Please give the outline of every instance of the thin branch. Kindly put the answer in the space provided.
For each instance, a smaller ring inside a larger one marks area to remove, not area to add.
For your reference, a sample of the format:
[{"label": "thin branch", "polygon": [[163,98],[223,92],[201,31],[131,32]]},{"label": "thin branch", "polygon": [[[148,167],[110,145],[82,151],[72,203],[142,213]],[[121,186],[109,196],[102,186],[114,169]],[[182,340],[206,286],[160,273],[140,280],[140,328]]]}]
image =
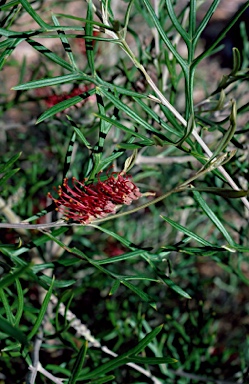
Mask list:
[{"label": "thin branch", "polygon": [[[65,384],[63,383],[65,379],[60,379],[56,377],[49,372],[45,369],[44,369],[40,363],[38,363],[37,370],[38,371],[53,382],[53,383],[58,384]],[[29,367],[29,368],[31,371],[32,372],[35,368],[32,366]]]},{"label": "thin branch", "polygon": [[39,362],[39,354],[42,342],[43,336],[43,329],[41,326],[36,336],[33,346],[33,350],[32,359],[33,361],[32,370],[29,366],[30,372],[27,378],[27,384],[35,384],[35,382],[38,370]]}]

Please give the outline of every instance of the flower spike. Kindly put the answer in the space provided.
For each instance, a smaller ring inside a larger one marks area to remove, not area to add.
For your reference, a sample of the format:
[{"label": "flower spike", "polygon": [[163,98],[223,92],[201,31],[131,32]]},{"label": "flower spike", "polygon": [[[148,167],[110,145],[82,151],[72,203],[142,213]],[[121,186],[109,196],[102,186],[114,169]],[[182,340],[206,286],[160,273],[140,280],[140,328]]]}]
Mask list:
[{"label": "flower spike", "polygon": [[102,218],[114,213],[123,205],[130,205],[133,200],[139,199],[142,195],[140,192],[138,187],[131,181],[131,177],[123,172],[115,173],[114,171],[105,181],[100,181],[86,185],[84,181],[82,182],[73,177],[72,180],[73,187],[69,187],[68,178],[65,178],[62,187],[54,188],[58,195],[57,199],[48,192],[48,197],[51,198],[56,206],[56,210],[62,213],[65,220],[71,220],[85,224],[89,224],[95,219]]}]

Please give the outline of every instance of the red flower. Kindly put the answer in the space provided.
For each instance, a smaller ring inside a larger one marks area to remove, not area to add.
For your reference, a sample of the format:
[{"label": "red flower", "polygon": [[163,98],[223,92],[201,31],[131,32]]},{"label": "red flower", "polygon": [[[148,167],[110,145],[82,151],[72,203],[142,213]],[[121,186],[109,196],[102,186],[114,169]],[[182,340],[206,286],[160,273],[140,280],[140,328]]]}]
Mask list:
[{"label": "red flower", "polygon": [[123,205],[130,205],[134,199],[135,200],[142,196],[137,186],[131,181],[130,177],[122,172],[118,173],[113,173],[103,182],[99,180],[96,184],[90,184],[86,185],[85,181],[81,182],[74,177],[72,179],[73,189],[68,184],[68,178],[64,179],[63,187],[59,186],[55,191],[58,193],[59,197],[55,199],[49,192],[48,195],[54,202],[57,210],[63,213],[65,221],[70,219],[85,224],[92,222],[95,219],[105,217],[110,214],[114,214],[119,207]]},{"label": "red flower", "polygon": [[[63,92],[62,94],[58,95],[55,94],[47,96],[44,100],[44,101],[49,108],[63,101],[79,95],[83,93],[88,91],[89,89],[93,88],[93,84],[89,86],[86,85],[82,86],[78,86],[74,88],[69,93]],[[92,95],[81,101],[74,106],[71,107],[64,110],[65,114],[70,108],[78,107],[78,108],[82,106],[88,101],[95,101],[95,95]]]}]

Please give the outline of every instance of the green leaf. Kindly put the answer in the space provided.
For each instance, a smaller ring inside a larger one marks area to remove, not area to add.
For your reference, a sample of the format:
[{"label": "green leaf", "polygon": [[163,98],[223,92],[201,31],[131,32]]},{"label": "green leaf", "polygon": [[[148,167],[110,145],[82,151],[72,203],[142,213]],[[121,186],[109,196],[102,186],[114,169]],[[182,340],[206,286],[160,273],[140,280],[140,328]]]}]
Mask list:
[{"label": "green leaf", "polygon": [[136,357],[131,357],[130,361],[137,364],[149,364],[153,365],[166,364],[173,364],[179,361],[175,359],[168,357],[142,357],[134,356]]},{"label": "green leaf", "polygon": [[24,305],[24,299],[23,290],[20,282],[19,279],[16,279],[17,294],[18,306],[15,318],[15,322],[14,325],[17,326],[18,326],[23,313]]},{"label": "green leaf", "polygon": [[92,150],[92,146],[91,145],[86,138],[82,132],[79,128],[77,128],[76,124],[72,122],[72,120],[68,117],[69,119],[72,123],[74,130],[81,140],[86,147],[90,150]]},{"label": "green leaf", "polygon": [[200,193],[194,190],[193,189],[193,194],[195,199],[198,203],[203,211],[218,229],[222,234],[230,245],[236,247],[236,244],[227,231],[221,222],[212,210],[209,205],[205,202]]},{"label": "green leaf", "polygon": [[198,42],[201,34],[207,25],[212,16],[220,2],[220,0],[214,0],[211,4],[208,10],[202,20],[201,20],[199,25],[194,35],[193,40],[193,46],[196,47],[196,45]]},{"label": "green leaf", "polygon": [[[54,281],[53,285],[57,288],[65,288],[70,286],[74,284],[75,284],[76,280],[72,279],[68,280],[58,280]],[[40,277],[40,281],[41,280],[47,284],[50,285],[52,282],[52,278],[48,276],[44,275]]]},{"label": "green leaf", "polygon": [[231,76],[236,76],[237,72],[240,70],[241,66],[241,55],[239,49],[235,47],[232,48],[233,58],[233,66],[232,71],[230,75]]},{"label": "green leaf", "polygon": [[2,173],[6,171],[7,171],[7,169],[11,167],[13,163],[14,163],[18,160],[22,153],[23,152],[20,152],[16,154],[11,157],[8,161],[3,164],[0,165],[0,173]]},{"label": "green leaf", "polygon": [[183,28],[181,24],[179,22],[175,14],[172,4],[172,0],[165,0],[166,5],[168,14],[170,18],[173,25],[183,39],[189,48],[190,42],[190,38],[188,34]]},{"label": "green leaf", "polygon": [[[162,127],[168,132],[173,134],[181,138],[183,134],[182,133],[182,128],[179,124],[179,130],[178,127],[177,122],[175,118],[173,116],[174,121],[173,122],[173,126],[172,126],[168,124],[154,111],[140,99],[136,97],[133,97],[137,104],[139,104],[148,115]],[[169,143],[172,143],[171,139],[170,141],[169,139]]]},{"label": "green leaf", "polygon": [[[206,57],[211,54],[212,54],[214,50],[220,43],[227,34],[228,32],[241,16],[249,6],[249,2],[247,0],[239,9],[237,13],[236,13],[225,27],[219,34],[209,48],[203,51],[203,53],[196,57],[192,63],[192,67],[196,67],[199,63],[201,61]],[[217,6],[216,3],[220,1],[216,0],[213,3],[213,5]],[[198,34],[196,36],[196,41],[198,36],[199,32],[198,30]]]},{"label": "green leaf", "polygon": [[[0,70],[2,69],[5,63],[8,58],[12,53],[17,46],[18,45],[23,41],[26,39],[21,38],[17,38],[12,40],[11,40],[7,47],[6,48],[2,53],[0,56]],[[1,34],[1,30],[0,28],[0,32]]]},{"label": "green leaf", "polygon": [[237,114],[236,109],[236,105],[235,101],[232,101],[232,110],[230,116],[230,125],[228,129],[224,135],[223,136],[215,151],[214,151],[212,156],[210,157],[208,161],[205,165],[205,168],[207,168],[209,164],[211,164],[216,157],[220,155],[221,152],[225,150],[225,149],[228,145],[233,137],[236,130],[236,116]]},{"label": "green leaf", "polygon": [[130,241],[118,234],[104,227],[102,227],[95,225],[91,225],[95,228],[96,228],[112,237],[119,241],[126,247],[132,250],[137,250],[138,248],[139,247],[135,247]]},{"label": "green leaf", "polygon": [[102,87],[100,88],[100,92],[110,100],[113,104],[115,106],[120,110],[122,110],[124,112],[136,122],[147,130],[156,134],[158,134],[158,131],[155,129],[148,123],[144,120],[130,108],[116,97],[113,94]]},{"label": "green leaf", "polygon": [[115,379],[115,376],[111,375],[107,376],[106,376],[102,378],[94,380],[90,380],[92,381],[89,383],[94,384],[103,384],[107,382],[112,381]]},{"label": "green leaf", "polygon": [[195,125],[194,114],[193,114],[189,117],[186,128],[185,129],[184,134],[179,141],[174,144],[179,147],[188,139],[195,128]]},{"label": "green leaf", "polygon": [[0,289],[0,302],[2,302],[5,312],[7,319],[8,323],[9,322],[13,327],[15,323],[14,319],[14,316],[11,309],[10,305],[9,305],[7,297],[3,289]]},{"label": "green leaf", "polygon": [[181,225],[177,223],[171,219],[164,216],[161,216],[163,219],[164,220],[174,227],[177,231],[181,231],[182,232],[187,236],[195,240],[205,246],[213,246],[213,244],[207,241]]},{"label": "green leaf", "polygon": [[[104,143],[107,135],[112,125],[111,123],[107,122],[102,119],[100,122],[100,126],[98,138],[98,142],[93,149],[93,167],[89,176],[89,179],[94,179],[95,176],[99,169],[103,151]],[[99,90],[97,89],[96,97],[99,113],[105,115],[106,111],[106,110],[102,96],[99,94]],[[112,118],[115,119],[115,117]]]},{"label": "green leaf", "polygon": [[17,5],[18,3],[19,5],[19,0],[12,0],[10,1],[6,4],[3,3],[0,7],[1,11],[3,11],[8,10],[8,9],[13,7]]},{"label": "green leaf", "polygon": [[66,109],[71,107],[85,100],[90,96],[94,95],[96,93],[95,88],[83,93],[81,94],[62,101],[50,108],[46,111],[37,119],[36,124],[38,124],[47,119],[65,110]]},{"label": "green leaf", "polygon": [[37,333],[41,325],[47,310],[48,305],[50,301],[51,296],[53,292],[54,279],[53,278],[52,283],[43,301],[42,305],[40,309],[39,314],[36,320],[32,330],[27,337],[28,340],[31,340],[33,336]]},{"label": "green leaf", "polygon": [[116,120],[110,118],[104,115],[95,113],[93,114],[97,117],[98,117],[103,120],[110,123],[111,124],[124,131],[131,134],[132,136],[137,137],[145,141],[145,143],[149,143],[146,145],[150,145],[154,144],[154,141],[143,135],[138,133],[135,131],[129,128],[128,128]]},{"label": "green leaf", "polygon": [[[92,75],[94,75],[95,71],[94,57],[93,46],[93,40],[91,39],[85,38],[86,55],[87,57],[89,67],[91,71]],[[93,35],[93,24],[91,23],[93,20],[93,7],[92,0],[88,0],[87,14],[86,18],[91,22],[86,23],[85,27],[85,31],[86,35],[91,36]]]},{"label": "green leaf", "polygon": [[114,281],[114,283],[109,293],[109,296],[113,295],[118,289],[120,285],[120,281],[119,280],[115,280],[117,281]]},{"label": "green leaf", "polygon": [[249,195],[249,190],[236,190],[224,188],[208,187],[204,187],[202,188],[193,188],[193,190],[195,190],[199,192],[203,192],[210,193],[227,198],[239,198],[244,197]]},{"label": "green leaf", "polygon": [[8,274],[9,275],[5,277],[0,279],[0,289],[3,288],[4,288],[12,284],[18,277],[22,275],[29,269],[29,265],[25,265],[20,268],[16,269],[15,272]]},{"label": "green leaf", "polygon": [[74,71],[74,67],[56,54],[40,43],[34,40],[28,38],[26,41],[28,43],[36,50],[43,55],[48,59],[62,67],[71,72]]},{"label": "green leaf", "polygon": [[54,268],[56,266],[52,263],[46,263],[42,264],[37,264],[33,266],[31,267],[33,268],[31,268],[34,274],[36,274],[46,269]]},{"label": "green leaf", "polygon": [[122,143],[122,142],[116,145],[118,146],[116,147],[128,150],[134,150],[132,151],[139,149],[143,148],[144,147],[148,147],[146,146],[151,145],[153,144],[148,144],[148,142],[144,142],[130,143]]},{"label": "green leaf", "polygon": [[[142,300],[150,304],[153,309],[157,310],[156,304],[154,300],[149,295],[144,292],[139,288],[133,284],[132,285],[129,281],[122,279],[121,278],[120,282],[127,287],[132,291],[138,295]],[[134,279],[136,279],[136,276],[134,276]]]},{"label": "green leaf", "polygon": [[26,0],[19,0],[19,3],[22,4],[23,7],[32,18],[33,20],[37,22],[38,26],[39,25],[45,30],[50,27],[47,23],[44,22],[41,18],[34,10],[31,6],[29,2]]},{"label": "green leaf", "polygon": [[[77,70],[77,65],[75,61],[67,36],[64,31],[58,31],[58,34],[59,36],[65,51],[69,59],[74,70]],[[60,26],[60,24],[58,20],[54,14],[52,15],[52,19],[53,21],[55,26]]]},{"label": "green leaf", "polygon": [[150,342],[152,342],[155,337],[160,333],[163,328],[164,324],[162,324],[158,326],[145,336],[135,347],[128,351],[127,355],[131,356],[132,355],[136,355],[141,352],[148,346]]},{"label": "green leaf", "polygon": [[73,82],[79,80],[90,80],[91,82],[91,77],[86,75],[84,75],[78,72],[73,72],[73,73],[66,75],[49,78],[46,78],[28,82],[27,83],[18,85],[12,88],[14,90],[25,90],[34,89],[42,87],[51,86],[60,84],[64,84],[69,82]]},{"label": "green leaf", "polygon": [[86,374],[82,374],[79,378],[79,379],[84,380],[88,379],[99,378],[100,375],[104,375],[108,372],[112,371],[122,365],[129,363],[134,356],[133,355],[140,353],[157,335],[161,330],[163,326],[163,325],[157,327],[147,335],[139,342],[137,346],[128,351],[120,356],[114,358],[110,361],[101,365],[101,366],[91,371],[90,373]]},{"label": "green leaf", "polygon": [[165,276],[162,272],[157,269],[156,271],[158,276],[159,276],[164,283],[181,296],[187,299],[191,299],[191,296],[185,291],[175,283],[168,277]]},{"label": "green leaf", "polygon": [[135,256],[140,256],[143,252],[143,251],[139,249],[134,251],[126,253],[125,253],[121,255],[113,257],[109,258],[111,257],[102,260],[98,260],[96,261],[99,265],[113,263],[126,260],[132,258],[137,257]]},{"label": "green leaf", "polygon": [[6,320],[0,315],[0,328],[1,332],[2,332],[15,339],[16,340],[18,340],[22,345],[26,345],[28,341],[26,335],[21,331],[13,326]]},{"label": "green leaf", "polygon": [[130,0],[126,11],[124,21],[125,19],[124,23],[124,27],[122,31],[120,31],[120,34],[122,34],[122,37],[125,41],[128,25],[129,23],[131,10],[134,0]]},{"label": "green leaf", "polygon": [[65,158],[63,170],[63,181],[69,171],[72,158],[73,150],[76,138],[76,134],[77,133],[73,132],[68,146],[67,151]]},{"label": "green leaf", "polygon": [[188,71],[187,70],[187,64],[183,58],[182,58],[173,45],[165,32],[158,18],[155,13],[150,1],[148,0],[142,0],[145,5],[147,8],[153,20],[155,27],[160,35],[162,40],[181,66],[184,72]]},{"label": "green leaf", "polygon": [[14,169],[5,173],[0,179],[0,186],[6,183],[7,180],[9,179],[21,169],[19,168],[15,168],[17,169]]},{"label": "green leaf", "polygon": [[73,366],[71,374],[68,381],[68,384],[74,384],[76,383],[85,360],[87,349],[88,344],[87,341],[85,341],[79,352],[75,362]]}]

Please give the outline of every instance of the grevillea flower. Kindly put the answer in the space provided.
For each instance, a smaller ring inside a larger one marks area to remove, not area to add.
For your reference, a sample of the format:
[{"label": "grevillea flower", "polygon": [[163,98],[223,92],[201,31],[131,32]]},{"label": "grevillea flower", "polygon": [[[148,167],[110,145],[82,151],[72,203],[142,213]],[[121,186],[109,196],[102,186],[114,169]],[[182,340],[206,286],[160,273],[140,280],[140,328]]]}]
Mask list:
[{"label": "grevillea flower", "polygon": [[[37,96],[42,97],[44,102],[45,102],[46,106],[50,108],[59,103],[63,101],[82,94],[82,93],[86,92],[94,87],[93,83],[92,85],[84,85],[76,86],[69,92],[64,92],[60,94],[47,94],[52,91],[48,88],[44,89],[37,89],[36,92]],[[73,109],[82,107],[85,103],[90,102],[95,102],[96,98],[96,95],[92,95],[84,99],[75,105],[65,109],[63,112],[66,113],[70,110]],[[61,114],[57,114],[58,116]]]},{"label": "grevillea flower", "polygon": [[86,185],[85,180],[82,182],[78,181],[74,176],[72,179],[72,187],[69,186],[68,182],[68,178],[65,178],[62,187],[54,188],[58,194],[58,198],[54,198],[49,192],[48,195],[54,202],[58,211],[63,213],[64,220],[72,219],[74,221],[87,224],[98,218],[102,218],[114,213],[123,205],[130,205],[134,199],[135,200],[142,196],[137,186],[132,182],[130,177],[123,172],[118,173],[113,173],[104,181],[97,180],[99,182]]}]

